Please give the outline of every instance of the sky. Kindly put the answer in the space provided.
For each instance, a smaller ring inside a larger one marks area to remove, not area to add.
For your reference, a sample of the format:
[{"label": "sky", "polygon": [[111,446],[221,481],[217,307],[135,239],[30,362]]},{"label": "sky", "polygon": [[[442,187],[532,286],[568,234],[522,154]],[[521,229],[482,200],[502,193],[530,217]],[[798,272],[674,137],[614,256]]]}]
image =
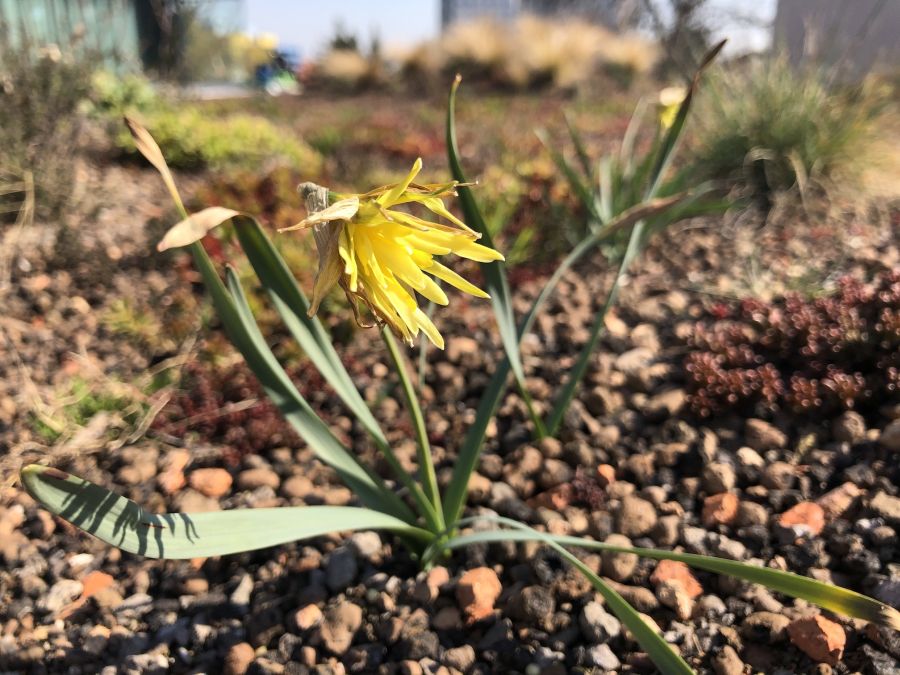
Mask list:
[{"label": "sky", "polygon": [[[313,57],[321,53],[335,34],[337,25],[360,39],[363,47],[368,45],[373,35],[379,35],[383,46],[409,46],[437,35],[440,30],[440,0],[246,0],[244,4],[244,29],[251,34],[270,33],[277,35],[281,46],[298,48],[304,58]],[[717,29],[717,37],[729,37],[731,52],[739,52],[764,48],[768,41],[768,30],[748,29],[745,23],[733,20],[736,15],[770,22],[774,17],[777,0],[710,0],[710,21]]]}]

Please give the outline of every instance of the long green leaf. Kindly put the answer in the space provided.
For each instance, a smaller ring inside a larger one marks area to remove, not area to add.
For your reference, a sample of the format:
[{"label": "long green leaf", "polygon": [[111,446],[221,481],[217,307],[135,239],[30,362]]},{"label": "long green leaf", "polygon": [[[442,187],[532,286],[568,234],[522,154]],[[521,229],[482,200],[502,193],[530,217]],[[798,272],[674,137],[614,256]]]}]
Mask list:
[{"label": "long green leaf", "polygon": [[544,130],[539,129],[535,132],[541,142],[549,152],[554,162],[566,177],[572,189],[594,221],[603,222],[595,199],[590,187],[590,182],[583,180],[563,155],[552,143]]},{"label": "long green leaf", "polygon": [[243,356],[268,395],[286,418],[321,460],[334,468],[365,505],[394,515],[409,522],[414,522],[415,517],[406,505],[383,482],[368,471],[335,437],[327,426],[315,413],[294,386],[265,343],[252,316],[247,316],[248,310],[239,310],[235,298],[226,289],[201,243],[194,243],[189,246],[227,335]]},{"label": "long green leaf", "polygon": [[384,434],[340,359],[327,332],[317,317],[308,317],[309,302],[284,260],[256,220],[249,217],[234,218],[235,231],[242,247],[263,287],[267,292],[289,331],[323,376],[372,436],[384,441]]},{"label": "long green leaf", "polygon": [[[341,445],[322,421],[311,409],[287,377],[274,355],[268,347],[252,313],[237,274],[231,266],[226,266],[227,284],[234,300],[244,328],[250,336],[255,346],[264,357],[272,372],[284,375],[285,385],[293,396],[298,397],[309,412],[305,419],[298,419],[297,423],[302,423],[308,432],[298,428],[298,432],[306,439],[306,433],[314,431],[321,436],[327,432],[331,446],[335,446],[341,450],[343,454],[329,453],[330,457],[335,455],[344,467],[351,466],[346,449]],[[435,531],[443,530],[443,524],[434,507],[428,500],[421,488],[403,467],[393,450],[383,437],[373,435],[373,439],[395,475],[410,492],[421,514]],[[369,475],[368,471],[353,455],[353,460]],[[392,493],[388,492],[399,505],[403,503]],[[340,471],[332,460],[326,460]],[[381,481],[373,476],[373,481]]]},{"label": "long green leaf", "polygon": [[[638,613],[623,597],[579,559],[560,544],[560,537],[553,537],[513,520],[498,518],[489,518],[485,520],[498,522],[516,529],[509,530],[478,532],[479,539],[483,542],[536,540],[542,542],[555,550],[565,559],[582,573],[602,596],[609,607],[634,636],[639,645],[644,649],[661,672],[667,675],[693,675],[692,669],[671,646],[648,625]],[[465,535],[452,538],[444,544],[435,541],[426,555],[431,554],[440,547],[451,548],[458,548],[475,543],[475,535]],[[505,535],[521,535],[506,538]],[[466,520],[479,520],[478,517]]]},{"label": "long green leaf", "polygon": [[[531,398],[525,385],[525,377],[519,347],[511,295],[503,261],[493,261],[486,263],[481,263],[504,348],[509,357],[513,373],[520,393],[527,407],[539,438],[545,435],[541,419],[535,412]],[[458,75],[451,87],[448,103],[446,138],[449,166],[454,179],[464,184],[468,183],[460,163],[456,136],[455,115],[455,105],[456,93],[461,79]],[[471,227],[481,234],[486,246],[493,248],[494,244],[489,230],[478,207],[471,189],[466,184],[457,187],[461,206],[466,220]]]},{"label": "long green leaf", "polygon": [[260,549],[340,531],[379,529],[393,531],[399,535],[425,543],[432,539],[430,534],[386,513],[362,508],[322,506],[249,509],[191,514],[183,513],[150,514],[136,503],[90,482],[53,468],[30,464],[20,471],[23,485],[31,496],[49,510],[106,543],[126,551],[152,558],[181,559],[208,557]]},{"label": "long green leaf", "polygon": [[[582,349],[576,362],[570,371],[566,382],[556,400],[546,423],[547,432],[552,435],[556,434],[582,380],[587,370],[592,355],[605,328],[605,318],[617,300],[621,285],[626,276],[630,266],[646,241],[645,234],[646,221],[642,219],[637,222],[632,229],[624,255],[603,307],[594,320],[589,339]],[[696,73],[671,127],[667,132],[657,152],[644,197],[644,204],[655,198],[661,183],[662,177],[670,164],[676,147],[683,131],[691,103],[698,87],[702,73],[724,46],[724,40],[711,50],[704,58]]]},{"label": "long green leaf", "polygon": [[[862,619],[900,630],[900,612],[889,606],[874,599],[853,591],[788,572],[710,556],[635,547],[617,546],[570,536],[553,536],[531,530],[505,530],[483,531],[454,537],[442,544],[444,548],[455,549],[475,544],[505,541],[545,541],[549,538],[561,546],[625,553],[633,553],[645,558],[678,561],[694,568],[724,575],[763,585],[774,591],[805,600],[837,613]],[[520,524],[509,519],[492,517],[479,519],[518,528]]]}]

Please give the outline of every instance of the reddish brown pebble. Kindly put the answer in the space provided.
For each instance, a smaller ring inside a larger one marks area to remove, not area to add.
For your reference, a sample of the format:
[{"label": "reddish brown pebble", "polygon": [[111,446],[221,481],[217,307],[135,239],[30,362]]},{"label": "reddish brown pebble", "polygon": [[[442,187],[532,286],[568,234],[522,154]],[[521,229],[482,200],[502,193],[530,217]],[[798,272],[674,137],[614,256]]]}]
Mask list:
[{"label": "reddish brown pebble", "polygon": [[310,604],[297,610],[294,616],[294,621],[297,628],[302,631],[307,630],[319,624],[323,617],[323,613],[316,604]]},{"label": "reddish brown pebble", "polygon": [[223,671],[224,675],[244,675],[248,669],[255,656],[255,652],[249,643],[243,642],[234,645],[229,649],[225,657]]},{"label": "reddish brown pebble", "polygon": [[810,535],[818,535],[824,529],[825,523],[825,514],[823,508],[814,502],[801,502],[782,514],[778,518],[778,524],[783,528],[798,527],[804,528]]},{"label": "reddish brown pebble", "polygon": [[571,484],[566,483],[556,486],[537,495],[528,502],[534,507],[540,506],[554,510],[559,511],[570,505],[574,496],[574,489]]},{"label": "reddish brown pebble", "polygon": [[675,583],[679,583],[692,600],[703,594],[703,589],[688,567],[688,566],[681,562],[669,560],[660,560],[650,579],[655,586],[665,582]]},{"label": "reddish brown pebble", "polygon": [[841,516],[850,508],[853,503],[863,492],[858,486],[851,482],[845,482],[845,483],[831,490],[820,497],[816,503],[821,506],[827,519],[832,520]]},{"label": "reddish brown pebble", "polygon": [[480,567],[468,571],[464,573],[457,584],[456,597],[462,611],[470,624],[491,616],[493,612],[494,603],[502,591],[500,580],[492,569],[485,567]]},{"label": "reddish brown pebble", "polygon": [[227,494],[230,490],[232,483],[232,477],[225,469],[219,468],[205,468],[194,470],[190,475],[190,484],[195,490],[208,497],[215,498],[219,498]]},{"label": "reddish brown pebble", "polygon": [[705,526],[710,527],[720,524],[729,525],[733,523],[738,515],[739,505],[739,499],[734,493],[726,492],[707,497],[704,501],[702,512],[702,521]]},{"label": "reddish brown pebble", "polygon": [[790,623],[787,628],[791,642],[814,660],[821,663],[826,663],[833,666],[839,662],[842,656],[846,641],[846,635],[842,626],[820,615],[796,620]]},{"label": "reddish brown pebble", "polygon": [[615,468],[608,464],[600,464],[597,469],[597,479],[602,488],[614,483],[616,479],[615,474]]}]

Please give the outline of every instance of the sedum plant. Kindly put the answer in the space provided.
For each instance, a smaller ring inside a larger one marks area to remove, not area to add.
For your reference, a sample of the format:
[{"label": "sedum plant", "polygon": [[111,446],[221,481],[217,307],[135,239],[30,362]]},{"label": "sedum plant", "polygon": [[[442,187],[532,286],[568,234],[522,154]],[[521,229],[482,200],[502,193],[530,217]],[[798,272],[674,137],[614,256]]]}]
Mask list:
[{"label": "sedum plant", "polygon": [[[31,464],[20,472],[26,490],[46,508],[111,545],[147,557],[177,559],[216,556],[263,548],[334,532],[377,529],[393,532],[426,568],[461,547],[479,543],[541,541],[582,572],[663,673],[692,673],[691,668],[608,583],[582,562],[571,549],[627,552],[658,560],[676,560],[697,568],[764,585],[773,590],[819,604],[827,609],[900,629],[900,612],[863,595],[788,572],[707,556],[670,551],[617,546],[580,538],[550,535],[519,522],[494,516],[462,517],[468,482],[484,442],[486,426],[504,391],[511,360],[500,366],[485,394],[476,419],[460,447],[452,479],[446,491],[439,491],[421,408],[397,338],[410,343],[421,332],[440,347],[441,337],[429,319],[418,312],[414,292],[439,303],[447,297],[428,280],[431,274],[475,295],[485,294],[433,258],[452,252],[481,262],[508,349],[529,328],[540,303],[517,329],[513,323],[502,260],[484,229],[468,187],[464,183],[456,149],[453,104],[457,83],[452,90],[448,118],[448,152],[455,180],[441,185],[417,185],[418,163],[403,181],[358,195],[338,195],[308,183],[303,188],[311,215],[297,227],[313,229],[321,261],[311,304],[255,218],[217,206],[188,215],[160,150],[146,129],[129,122],[138,150],[158,169],[183,217],[165,236],[159,247],[185,246],[192,254],[226,332],[281,413],[321,460],[333,468],[357,497],[360,507],[317,506],[247,509],[210,513],[149,513],[136,503],[99,486],[52,467]],[[372,439],[402,490],[398,490],[359,460],[312,410],[265,343],[234,269],[227,265],[222,279],[199,240],[210,230],[229,221],[259,280],[292,335]],[[314,309],[326,290],[340,284],[354,306],[362,304],[378,324],[399,377],[418,441],[418,476],[405,471],[343,365]],[[470,225],[452,217],[442,200],[458,192]],[[418,202],[445,222],[412,217],[395,206]],[[683,124],[691,94],[677,112]],[[632,233],[629,248],[633,258],[639,233]]]}]

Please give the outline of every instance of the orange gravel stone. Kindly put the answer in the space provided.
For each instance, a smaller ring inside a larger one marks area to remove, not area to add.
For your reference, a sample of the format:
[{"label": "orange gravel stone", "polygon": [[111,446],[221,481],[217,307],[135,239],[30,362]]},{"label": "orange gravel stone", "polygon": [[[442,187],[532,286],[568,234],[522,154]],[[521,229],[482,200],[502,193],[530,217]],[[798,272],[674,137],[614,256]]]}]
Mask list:
[{"label": "orange gravel stone", "polygon": [[846,641],[846,634],[842,626],[820,615],[794,620],[788,625],[787,630],[790,640],[813,660],[834,666],[839,662],[842,656]]},{"label": "orange gravel stone", "polygon": [[704,501],[702,512],[702,521],[705,526],[712,527],[718,524],[730,525],[734,522],[738,514],[739,504],[739,499],[734,493],[726,492],[707,497]]}]

